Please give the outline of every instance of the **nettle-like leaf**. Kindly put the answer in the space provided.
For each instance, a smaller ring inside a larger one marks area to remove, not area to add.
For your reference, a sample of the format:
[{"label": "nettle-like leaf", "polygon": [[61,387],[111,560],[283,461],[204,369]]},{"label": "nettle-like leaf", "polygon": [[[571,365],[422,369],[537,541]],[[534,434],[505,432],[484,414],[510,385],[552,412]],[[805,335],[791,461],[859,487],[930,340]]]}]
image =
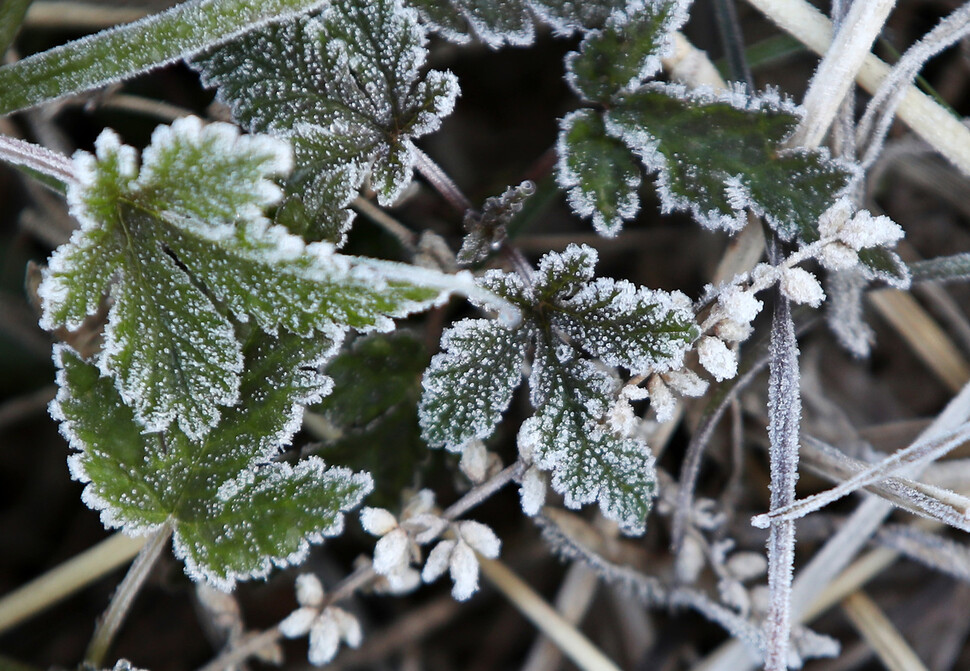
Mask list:
[{"label": "nettle-like leaf", "polygon": [[335,324],[366,330],[393,328],[392,319],[433,303],[442,291],[421,284],[437,281],[426,271],[417,284],[408,278],[408,268],[384,262],[340,256],[326,243],[308,244],[262,217],[262,208],[277,200],[281,190],[267,177],[286,173],[291,161],[287,144],[267,136],[242,136],[229,124],[203,125],[194,117],[157,129],[139,167],[136,151],[107,130],[96,142],[96,157],[82,152],[74,159],[79,181],[70,187],[67,198],[82,227],[52,257],[39,293],[43,300],[42,327],[75,329],[96,309],[105,292],[113,299],[99,365],[103,374],[114,377],[122,397],[148,432],[163,430],[176,418],[184,434],[198,439],[219,421],[220,408],[238,402],[242,352],[224,308],[243,321],[252,317],[263,330],[273,333],[280,327],[304,335],[332,331]]},{"label": "nettle-like leaf", "polygon": [[240,404],[224,412],[218,424],[203,438],[189,437],[174,424],[164,431],[147,434],[112,382],[67,346],[56,347],[59,391],[51,410],[76,453],[68,459],[73,477],[87,484],[81,498],[100,513],[104,524],[135,535],[154,531],[167,524],[172,528],[176,555],[184,560],[189,575],[228,590],[239,580],[265,576],[274,567],[300,563],[310,544],[341,532],[343,512],[357,505],[372,487],[370,476],[339,468],[328,468],[315,456],[293,464],[272,460],[300,427],[303,404],[316,402],[332,385],[317,369],[338,345],[333,334],[304,339],[287,333],[275,338],[253,329],[244,348],[245,363]]},{"label": "nettle-like leaf", "polygon": [[785,143],[800,121],[796,108],[772,94],[755,99],[739,89],[727,94],[687,93],[682,87],[656,83],[617,97],[613,108],[604,115],[607,131],[624,142],[639,156],[648,170],[657,172],[657,186],[663,211],[688,210],[704,226],[734,231],[745,225],[747,208],[764,217],[783,240],[798,237],[808,242],[818,238],[817,219],[840,197],[856,174],[849,165],[830,159],[826,151],[788,148]]},{"label": "nettle-like leaf", "polygon": [[565,35],[601,27],[612,12],[620,10],[628,4],[627,0],[591,0],[587,2],[575,0],[408,0],[408,4],[418,9],[424,22],[445,39],[462,45],[476,38],[491,48],[498,48],[504,45],[526,46],[534,41],[537,21],[547,24],[558,34]]},{"label": "nettle-like leaf", "polygon": [[296,169],[285,186],[287,198],[277,221],[310,238],[341,242],[353,216],[347,208],[367,176],[383,205],[392,205],[411,181],[415,158],[412,140],[436,129],[442,117],[450,113],[459,90],[453,74],[434,70],[420,74],[427,55],[426,37],[415,10],[403,6],[401,0],[350,1],[334,0],[317,16],[271,25],[242,36],[193,61],[206,85],[218,88],[218,98],[230,106],[235,120],[248,129],[290,138],[296,154]]},{"label": "nettle-like leaf", "polygon": [[442,352],[434,357],[424,379],[419,419],[425,439],[432,446],[461,452],[471,441],[490,438],[520,381],[527,352],[533,351],[530,386],[535,415],[521,426],[519,444],[524,457],[553,474],[552,483],[572,508],[598,499],[605,515],[619,522],[627,533],[642,531],[655,486],[651,453],[642,441],[623,435],[623,428],[612,424],[612,409],[617,405],[618,379],[607,366],[621,366],[635,373],[661,372],[682,366],[684,354],[699,334],[689,300],[684,294],[649,290],[620,279],[595,278],[596,251],[589,247],[570,245],[565,252],[546,254],[528,285],[517,275],[491,270],[480,282],[522,309],[523,319],[516,327],[486,319],[464,319],[446,331],[442,339]]}]

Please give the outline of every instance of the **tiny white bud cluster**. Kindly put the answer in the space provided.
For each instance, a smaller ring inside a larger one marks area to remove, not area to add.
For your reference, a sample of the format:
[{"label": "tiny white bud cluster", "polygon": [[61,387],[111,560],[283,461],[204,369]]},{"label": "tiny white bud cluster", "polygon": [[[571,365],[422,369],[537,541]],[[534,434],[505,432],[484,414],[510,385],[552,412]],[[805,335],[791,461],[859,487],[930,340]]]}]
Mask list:
[{"label": "tiny white bud cluster", "polygon": [[886,216],[873,216],[868,210],[861,210],[853,213],[853,205],[848,198],[843,197],[820,216],[818,223],[819,231],[823,244],[817,256],[820,263],[829,270],[835,271],[848,269],[859,263],[858,251],[868,248],[892,246],[904,237],[904,232],[898,225]]},{"label": "tiny white bud cluster", "polygon": [[422,579],[429,583],[435,581],[448,570],[454,585],[451,593],[456,600],[463,601],[471,597],[478,590],[479,565],[476,552],[485,557],[493,559],[499,556],[501,542],[488,526],[474,521],[462,521],[453,526],[457,538],[440,541],[430,552],[422,573]]},{"label": "tiny white bud cluster", "polygon": [[296,581],[296,596],[299,607],[279,624],[279,629],[283,636],[290,639],[309,635],[308,659],[311,664],[321,666],[330,662],[336,654],[341,641],[354,649],[360,645],[362,638],[362,632],[360,624],[356,617],[345,610],[333,605],[325,605],[325,592],[319,579],[314,574],[301,574]]}]

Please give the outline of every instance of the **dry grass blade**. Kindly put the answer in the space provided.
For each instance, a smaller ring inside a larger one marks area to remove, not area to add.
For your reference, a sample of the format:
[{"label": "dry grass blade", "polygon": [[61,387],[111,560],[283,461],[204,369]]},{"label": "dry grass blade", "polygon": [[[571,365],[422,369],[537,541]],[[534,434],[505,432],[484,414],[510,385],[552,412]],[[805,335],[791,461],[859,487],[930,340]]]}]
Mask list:
[{"label": "dry grass blade", "polygon": [[861,591],[848,596],[842,603],[843,610],[854,625],[868,642],[889,671],[928,671],[926,666],[919,659],[897,630],[873,601]]}]

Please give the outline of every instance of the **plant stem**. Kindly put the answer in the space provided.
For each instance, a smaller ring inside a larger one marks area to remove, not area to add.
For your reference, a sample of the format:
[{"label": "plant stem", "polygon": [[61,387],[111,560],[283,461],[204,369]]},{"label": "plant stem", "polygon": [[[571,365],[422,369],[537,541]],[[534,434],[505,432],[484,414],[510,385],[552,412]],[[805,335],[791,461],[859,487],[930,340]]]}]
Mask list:
[{"label": "plant stem", "polygon": [[0,134],[0,159],[12,164],[25,167],[53,178],[67,185],[77,183],[72,162],[67,158],[42,146]]},{"label": "plant stem", "polygon": [[101,668],[105,657],[134,600],[169,540],[172,530],[170,524],[166,524],[153,534],[142,548],[125,577],[116,590],[107,609],[98,624],[85,655],[85,662],[95,668]]},{"label": "plant stem", "polygon": [[450,205],[463,214],[473,208],[472,203],[442,168],[421,150],[415,147],[415,168],[428,182],[438,192],[448,201]]}]

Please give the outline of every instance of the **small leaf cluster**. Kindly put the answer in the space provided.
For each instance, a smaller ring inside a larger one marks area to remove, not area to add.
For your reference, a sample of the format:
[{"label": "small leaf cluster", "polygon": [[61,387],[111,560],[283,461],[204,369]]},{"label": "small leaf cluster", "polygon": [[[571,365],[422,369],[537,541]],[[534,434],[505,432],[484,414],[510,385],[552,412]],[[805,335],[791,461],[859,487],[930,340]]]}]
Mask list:
[{"label": "small leaf cluster", "polygon": [[476,441],[489,439],[509,405],[531,351],[530,400],[536,412],[519,429],[519,447],[523,458],[552,475],[552,486],[571,508],[598,500],[606,517],[618,521],[626,532],[642,531],[655,484],[651,455],[646,445],[612,420],[617,403],[620,384],[611,367],[622,367],[638,375],[682,367],[684,354],[698,335],[689,301],[683,294],[649,290],[625,281],[595,277],[596,251],[586,246],[570,245],[563,253],[551,253],[543,257],[534,276],[527,281],[517,275],[496,270],[487,272],[481,284],[519,306],[524,318],[516,327],[486,319],[464,319],[447,330],[442,339],[442,352],[434,357],[425,376],[419,417],[425,439],[432,446],[460,452]]}]

